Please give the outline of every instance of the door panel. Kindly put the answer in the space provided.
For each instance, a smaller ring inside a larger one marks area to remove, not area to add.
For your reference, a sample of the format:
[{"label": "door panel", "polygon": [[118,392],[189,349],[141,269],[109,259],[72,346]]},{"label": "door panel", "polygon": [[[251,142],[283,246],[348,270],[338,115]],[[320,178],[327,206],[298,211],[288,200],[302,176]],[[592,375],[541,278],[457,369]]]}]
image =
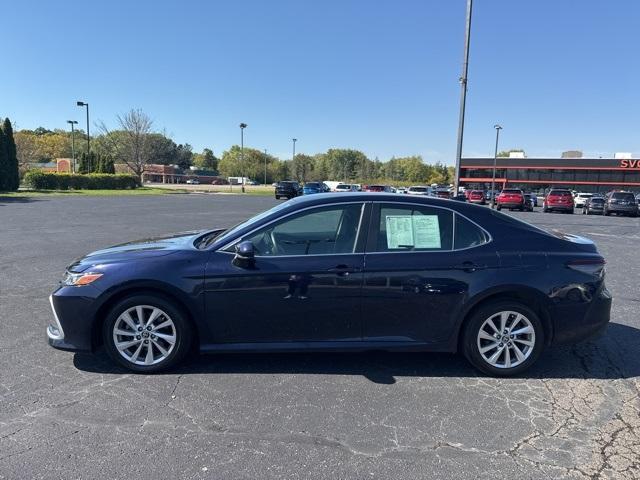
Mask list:
[{"label": "door panel", "polygon": [[477,285],[488,284],[497,267],[497,257],[491,247],[479,247],[475,249],[456,252],[437,252],[418,253],[410,252],[366,254],[363,293],[363,341],[410,341],[432,343],[443,341],[449,338],[470,291],[475,291]]},{"label": "door panel", "polygon": [[206,272],[205,287],[206,309],[212,336],[215,342],[224,343],[310,341],[330,341],[361,340],[361,298],[363,254],[325,255],[302,257],[258,257],[254,269],[249,270],[236,267],[231,262],[233,256],[222,251],[213,253]]}]

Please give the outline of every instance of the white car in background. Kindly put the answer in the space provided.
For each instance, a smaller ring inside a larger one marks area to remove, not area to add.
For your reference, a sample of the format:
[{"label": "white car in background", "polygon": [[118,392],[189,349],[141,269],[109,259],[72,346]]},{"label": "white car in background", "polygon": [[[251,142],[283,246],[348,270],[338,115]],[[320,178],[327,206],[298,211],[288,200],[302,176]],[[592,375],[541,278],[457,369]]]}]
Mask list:
[{"label": "white car in background", "polygon": [[337,192],[357,192],[358,190],[356,185],[350,184],[340,184],[336,186],[335,187],[334,191]]},{"label": "white car in background", "polygon": [[593,193],[588,193],[578,192],[575,197],[574,199],[574,203],[576,208],[582,208],[589,199],[593,197]]},{"label": "white car in background", "polygon": [[412,186],[407,189],[405,193],[411,195],[431,195],[432,191],[432,188],[428,186]]}]

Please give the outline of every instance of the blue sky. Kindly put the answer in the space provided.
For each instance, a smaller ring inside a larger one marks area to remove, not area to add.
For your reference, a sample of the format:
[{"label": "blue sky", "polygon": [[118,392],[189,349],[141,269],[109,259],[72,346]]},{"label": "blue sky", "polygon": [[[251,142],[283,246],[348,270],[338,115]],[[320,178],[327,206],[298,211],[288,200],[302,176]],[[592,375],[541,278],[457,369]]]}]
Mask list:
[{"label": "blue sky", "polygon": [[[63,2],[2,0],[3,69],[0,75],[0,115],[10,117],[21,128],[65,128],[67,118],[84,122],[83,111],[74,104],[78,99],[90,102],[93,122],[101,119],[114,128],[116,114],[140,107],[154,119],[155,129],[166,131],[177,143],[190,142],[197,151],[209,146],[218,154],[240,140],[238,124],[246,121],[245,143],[285,158],[290,156],[292,136],[298,138],[297,151],[313,154],[334,147],[357,147],[372,158],[421,154],[426,161],[454,161],[466,0],[312,1],[115,1],[99,2],[67,0]],[[476,0],[474,6],[464,156],[492,155],[495,122],[503,124],[503,148],[523,147],[530,156],[554,156],[567,149],[580,149],[594,155],[610,155],[616,151],[640,152],[640,59],[638,37],[640,2],[635,0]]]}]

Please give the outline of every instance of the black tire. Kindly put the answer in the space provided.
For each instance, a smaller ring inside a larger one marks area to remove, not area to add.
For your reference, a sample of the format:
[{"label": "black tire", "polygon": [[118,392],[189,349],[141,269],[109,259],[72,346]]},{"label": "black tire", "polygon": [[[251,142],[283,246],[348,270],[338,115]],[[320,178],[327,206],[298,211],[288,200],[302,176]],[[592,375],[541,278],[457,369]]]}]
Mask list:
[{"label": "black tire", "polygon": [[499,205],[498,204],[496,208],[498,212],[499,211],[501,210],[501,206]]},{"label": "black tire", "polygon": [[[509,300],[504,300],[487,303],[473,313],[466,325],[463,334],[462,349],[465,356],[473,366],[484,373],[492,376],[503,377],[515,375],[522,372],[535,363],[544,348],[545,334],[543,326],[536,313],[528,307],[518,302]],[[534,330],[535,338],[533,347],[525,360],[516,366],[510,368],[493,366],[483,358],[478,346],[478,334],[485,320],[502,311],[512,311],[524,315],[530,322]]]},{"label": "black tire", "polygon": [[[113,306],[107,315],[103,324],[102,332],[105,348],[112,360],[127,369],[139,373],[153,373],[168,369],[182,361],[190,351],[193,335],[191,325],[182,309],[173,302],[159,295],[148,293],[150,294],[134,294],[121,300]],[[151,365],[143,365],[135,364],[123,357],[115,346],[113,335],[114,326],[120,315],[127,310],[138,305],[144,305],[158,308],[167,314],[173,322],[175,329],[175,344],[165,359],[158,363]]]},{"label": "black tire", "polygon": [[275,195],[275,199],[278,200],[281,198],[277,195]]},{"label": "black tire", "polygon": [[609,216],[610,214],[611,213],[607,210],[604,210],[603,213],[604,216]]},{"label": "black tire", "polygon": [[548,213],[549,211],[547,207],[545,206],[543,206],[543,213]]}]

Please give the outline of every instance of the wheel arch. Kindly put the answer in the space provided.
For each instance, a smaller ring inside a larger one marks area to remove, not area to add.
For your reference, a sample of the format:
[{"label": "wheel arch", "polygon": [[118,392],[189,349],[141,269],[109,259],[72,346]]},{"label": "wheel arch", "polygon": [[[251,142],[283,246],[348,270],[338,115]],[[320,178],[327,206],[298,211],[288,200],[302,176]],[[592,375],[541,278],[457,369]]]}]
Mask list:
[{"label": "wheel arch", "polygon": [[91,332],[91,345],[93,352],[102,345],[103,341],[102,336],[102,327],[108,313],[116,303],[125,298],[134,295],[152,295],[159,296],[171,302],[184,313],[187,320],[191,326],[193,336],[192,347],[198,348],[199,342],[199,330],[196,320],[196,313],[188,306],[188,302],[183,298],[175,293],[173,288],[160,282],[154,282],[150,283],[141,283],[127,284],[108,294],[97,309],[93,320]]},{"label": "wheel arch", "polygon": [[510,285],[491,290],[475,297],[469,302],[461,314],[455,334],[455,349],[460,351],[460,346],[464,336],[464,331],[467,325],[474,313],[487,304],[503,300],[514,301],[521,303],[534,311],[538,316],[543,325],[545,340],[544,345],[548,346],[551,344],[553,336],[553,324],[549,313],[548,304],[548,298],[542,292],[531,287],[520,285]]}]

